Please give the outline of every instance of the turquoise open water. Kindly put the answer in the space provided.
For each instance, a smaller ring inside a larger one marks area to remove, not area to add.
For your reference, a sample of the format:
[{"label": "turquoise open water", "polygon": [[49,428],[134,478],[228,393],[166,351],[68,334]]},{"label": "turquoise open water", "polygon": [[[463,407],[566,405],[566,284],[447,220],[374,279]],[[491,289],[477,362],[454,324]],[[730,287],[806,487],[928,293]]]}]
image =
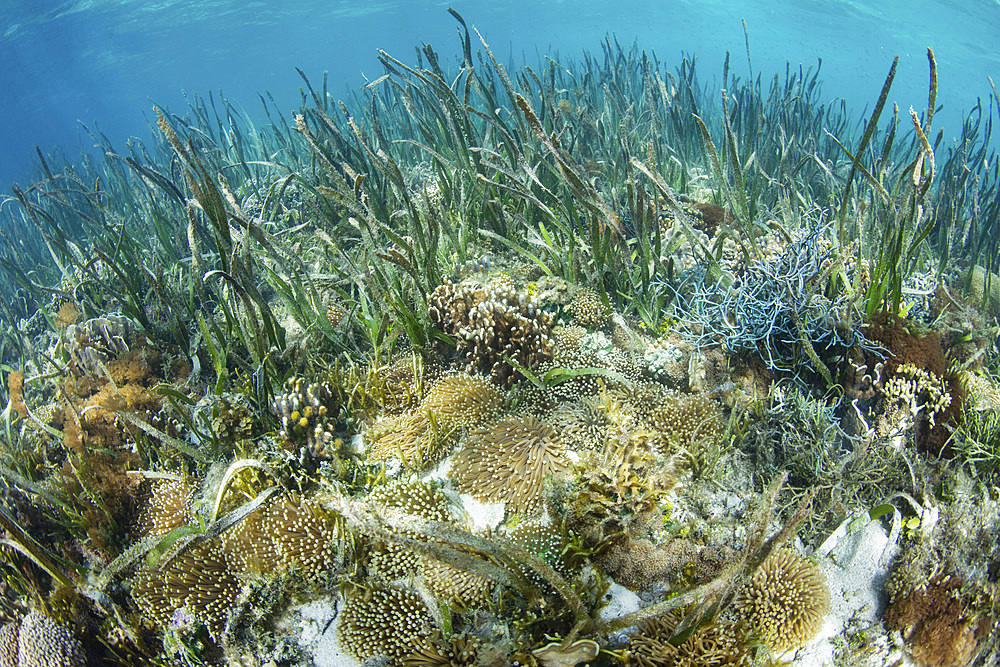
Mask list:
[{"label": "turquoise open water", "polygon": [[[31,181],[36,145],[47,155],[62,155],[70,161],[90,147],[90,139],[79,131],[79,122],[98,127],[117,144],[132,136],[149,137],[148,119],[153,103],[176,109],[185,105],[185,95],[221,93],[241,103],[252,118],[262,114],[257,91],[269,90],[288,112],[298,105],[298,66],[315,81],[328,70],[331,92],[340,97],[382,74],[374,54],[379,47],[406,61],[414,58],[414,47],[428,42],[441,52],[443,62],[457,62],[459,45],[455,22],[445,11],[451,5],[480,30],[496,53],[534,63],[539,55],[558,52],[562,58],[576,57],[584,50],[599,51],[604,34],[612,33],[623,45],[634,41],[670,66],[685,54],[696,55],[703,82],[720,72],[726,51],[731,51],[734,71],[745,76],[750,69],[768,76],[790,64],[815,65],[822,58],[825,95],[845,98],[859,114],[875,100],[893,57],[900,55],[899,72],[890,98],[904,111],[926,107],[927,76],[926,47],[933,46],[939,66],[941,111],[934,124],[948,135],[958,131],[963,112],[989,93],[988,76],[1000,77],[1000,3],[996,0],[869,0],[785,0],[730,2],[722,0],[647,0],[628,2],[589,0],[484,1],[480,0],[429,1],[217,0],[211,2],[127,0],[0,0],[0,192],[8,192],[11,181]],[[742,19],[748,27],[751,63],[747,61]]]}]

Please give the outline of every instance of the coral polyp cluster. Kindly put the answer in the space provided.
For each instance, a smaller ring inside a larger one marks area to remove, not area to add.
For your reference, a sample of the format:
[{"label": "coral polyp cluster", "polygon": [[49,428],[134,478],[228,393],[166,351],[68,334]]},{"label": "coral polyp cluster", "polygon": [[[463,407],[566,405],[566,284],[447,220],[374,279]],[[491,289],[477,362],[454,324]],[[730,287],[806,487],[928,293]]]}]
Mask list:
[{"label": "coral polyp cluster", "polygon": [[421,402],[406,412],[381,417],[372,423],[367,433],[371,448],[369,457],[375,460],[399,459],[407,468],[422,469],[439,461],[454,442],[459,429],[476,426],[489,421],[498,414],[502,401],[502,395],[498,388],[485,378],[460,374],[446,375],[433,384]]},{"label": "coral polyp cluster", "polygon": [[552,426],[533,417],[505,419],[490,427],[477,429],[469,435],[462,450],[456,455],[450,475],[454,478],[459,489],[483,501],[504,503],[514,512],[535,513],[543,506],[546,480],[568,471],[570,464],[564,447]]},{"label": "coral polyp cluster", "polygon": [[286,496],[279,500],[270,502],[244,519],[224,534],[222,538],[232,569],[255,574],[270,574],[292,570],[305,579],[316,579],[332,566],[339,537],[333,520],[324,514],[324,510],[311,502],[301,499],[296,501]]},{"label": "coral polyp cluster", "polygon": [[497,386],[484,378],[460,373],[443,377],[430,388],[421,408],[429,412],[442,425],[456,427],[474,427],[495,418],[499,414],[503,401],[503,394]]},{"label": "coral polyp cluster", "polygon": [[342,612],[337,631],[342,644],[352,656],[361,661],[380,656],[399,658],[412,652],[420,646],[422,638],[429,636],[434,627],[432,617],[420,597],[413,592],[399,588],[391,587],[361,590],[349,599]]},{"label": "coral polyp cluster", "polygon": [[155,479],[150,482],[150,497],[140,511],[137,523],[137,531],[140,536],[165,536],[178,527],[196,525],[196,519],[191,506],[194,491],[189,484],[180,479]]},{"label": "coral polyp cluster", "polygon": [[[393,511],[417,517],[423,520],[454,523],[455,519],[449,509],[449,502],[440,489],[421,482],[408,482],[394,481],[373,489],[368,501],[380,512]],[[391,581],[419,571],[427,564],[415,552],[392,540],[375,543],[367,550],[368,560],[367,566],[370,573],[381,579]],[[404,529],[401,533],[404,536],[413,536]],[[428,580],[429,585],[434,585]]]},{"label": "coral polyp cluster", "polygon": [[416,649],[404,657],[401,664],[405,667],[474,667],[479,664],[478,653],[480,646],[480,642],[474,638],[454,636],[450,640],[434,639],[427,639]]},{"label": "coral polyp cluster", "polygon": [[819,631],[830,608],[830,596],[824,576],[815,564],[784,549],[779,549],[770,555],[737,594],[734,605],[752,632],[771,650],[778,654],[806,644]]},{"label": "coral polyp cluster", "polygon": [[575,322],[588,329],[597,329],[603,327],[608,321],[611,315],[611,311],[602,301],[599,294],[592,289],[580,289],[572,298],[569,308]]},{"label": "coral polyp cluster", "polygon": [[415,411],[398,416],[380,419],[371,426],[369,433],[371,448],[369,456],[374,461],[383,461],[398,459],[406,466],[413,469],[424,469],[430,464],[439,461],[446,449],[453,441],[453,429],[445,425],[439,426],[431,420],[427,413]]},{"label": "coral polyp cluster", "polygon": [[444,333],[454,337],[457,355],[465,362],[464,369],[470,373],[480,373],[490,376],[500,387],[509,388],[521,375],[519,368],[534,369],[552,356],[552,316],[541,310],[534,297],[514,289],[509,280],[494,280],[482,288],[466,283],[443,283],[430,295],[428,312],[432,322]]},{"label": "coral polyp cluster", "polygon": [[229,566],[223,546],[219,540],[207,540],[183,550],[180,554],[167,557],[165,562],[155,567],[141,569],[132,580],[132,593],[134,601],[148,619],[163,629],[177,623],[197,621],[204,624],[213,637],[220,638],[242,588],[242,583]]},{"label": "coral polyp cluster", "polygon": [[991,619],[987,616],[980,616],[974,610],[975,602],[962,592],[964,582],[956,576],[937,575],[925,583],[922,587],[905,592],[899,591],[893,598],[887,613],[886,621],[890,628],[901,631],[910,647],[910,653],[916,664],[924,666],[955,666],[969,664],[976,653],[980,642],[988,631]]},{"label": "coral polyp cluster", "polygon": [[710,623],[694,628],[692,633],[684,639],[674,638],[685,619],[683,613],[673,612],[667,615],[639,622],[636,633],[629,640],[628,648],[630,659],[641,667],[658,667],[662,665],[673,665],[677,667],[696,667],[706,665],[722,667],[748,667],[754,663],[753,653],[747,642],[742,629],[734,625]]},{"label": "coral polyp cluster", "polygon": [[655,440],[658,447],[665,451],[682,451],[696,452],[700,446],[713,441],[721,434],[723,426],[722,413],[717,402],[701,394],[686,394],[655,384],[640,384],[629,401],[636,413],[650,429],[656,433]]}]

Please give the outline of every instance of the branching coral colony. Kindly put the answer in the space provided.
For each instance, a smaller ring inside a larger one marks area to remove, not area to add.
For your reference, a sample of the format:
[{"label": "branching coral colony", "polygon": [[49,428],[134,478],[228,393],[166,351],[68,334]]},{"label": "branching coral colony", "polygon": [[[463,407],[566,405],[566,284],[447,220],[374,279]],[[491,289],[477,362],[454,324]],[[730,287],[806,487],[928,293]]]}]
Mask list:
[{"label": "branching coral colony", "polygon": [[769,88],[723,75],[721,99],[705,91],[687,59],[674,69],[609,39],[596,56],[517,69],[500,64],[454,11],[463,36],[462,61],[449,68],[426,46],[411,65],[379,52],[386,75],[339,105],[307,82],[300,111],[291,122],[265,103],[269,123],[253,128],[229,107],[196,99],[183,117],[159,109],[157,143],[122,154],[96,134],[107,159],[59,171],[42,160],[39,180],[2,205],[0,368],[6,393],[0,462],[0,661],[4,664],[345,664],[350,660],[409,666],[608,665],[896,664],[904,651],[919,665],[996,664],[1000,442],[997,332],[998,184],[989,145],[992,106],[972,108],[954,145],[932,137],[936,63],[926,111],[882,119],[896,63],[871,116],[863,123],[821,98],[818,71],[789,70]]}]

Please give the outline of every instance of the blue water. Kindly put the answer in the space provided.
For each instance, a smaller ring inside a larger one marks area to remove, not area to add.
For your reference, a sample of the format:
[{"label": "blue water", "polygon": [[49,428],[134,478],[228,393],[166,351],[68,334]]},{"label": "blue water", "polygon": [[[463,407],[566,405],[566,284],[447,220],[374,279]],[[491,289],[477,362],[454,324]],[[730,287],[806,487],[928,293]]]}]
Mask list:
[{"label": "blue water", "polygon": [[539,54],[557,52],[565,58],[600,49],[601,39],[610,31],[624,44],[635,42],[670,66],[686,54],[696,54],[703,81],[721,69],[726,50],[732,51],[734,71],[744,76],[748,73],[742,18],[748,26],[753,71],[767,75],[784,70],[784,63],[814,65],[821,57],[825,95],[845,98],[859,114],[876,99],[893,56],[900,55],[899,71],[890,97],[903,111],[927,106],[926,46],[934,47],[939,67],[939,103],[945,105],[934,124],[949,136],[958,131],[962,113],[990,91],[987,76],[1000,77],[1000,3],[996,0],[919,0],[906,2],[831,0],[785,0],[730,2],[722,0],[646,0],[626,3],[591,0],[515,2],[494,0],[344,2],[329,0],[218,0],[207,2],[124,0],[0,0],[0,192],[9,192],[10,183],[32,180],[35,145],[46,155],[64,155],[69,161],[90,148],[91,139],[79,131],[79,122],[100,128],[117,146],[133,135],[144,139],[151,135],[147,122],[153,103],[181,111],[187,96],[220,92],[243,105],[252,119],[263,116],[256,92],[268,89],[287,113],[298,106],[300,80],[296,66],[317,82],[329,70],[331,92],[338,97],[383,74],[374,54],[380,48],[405,61],[413,61],[414,47],[428,42],[441,52],[444,64],[458,59],[456,22],[445,11],[452,5],[482,33],[497,54],[534,64]]}]

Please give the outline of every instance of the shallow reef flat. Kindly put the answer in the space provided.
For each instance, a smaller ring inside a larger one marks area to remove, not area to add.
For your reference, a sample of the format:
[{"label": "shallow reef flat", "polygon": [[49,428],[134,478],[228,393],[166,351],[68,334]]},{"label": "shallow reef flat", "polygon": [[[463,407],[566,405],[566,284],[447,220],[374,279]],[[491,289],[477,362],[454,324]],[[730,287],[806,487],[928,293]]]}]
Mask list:
[{"label": "shallow reef flat", "polygon": [[823,101],[818,71],[788,71],[768,88],[723,73],[722,98],[700,83],[690,60],[673,69],[611,40],[577,61],[505,66],[455,12],[465,56],[449,68],[426,46],[411,65],[380,51],[385,74],[341,104],[306,80],[300,112],[287,119],[265,101],[268,122],[254,127],[228,101],[196,99],[183,116],[158,109],[158,135],[121,153],[95,132],[105,158],[59,169],[42,159],[37,183],[13,190],[2,215],[0,365],[6,389],[0,452],[0,665],[392,665],[396,667],[870,665],[997,665],[1000,546],[1000,388],[997,157],[989,152],[992,107],[971,109],[961,135],[951,144],[932,134],[937,74],[930,50],[929,107],[904,117],[885,109],[895,64],[869,117]]}]

